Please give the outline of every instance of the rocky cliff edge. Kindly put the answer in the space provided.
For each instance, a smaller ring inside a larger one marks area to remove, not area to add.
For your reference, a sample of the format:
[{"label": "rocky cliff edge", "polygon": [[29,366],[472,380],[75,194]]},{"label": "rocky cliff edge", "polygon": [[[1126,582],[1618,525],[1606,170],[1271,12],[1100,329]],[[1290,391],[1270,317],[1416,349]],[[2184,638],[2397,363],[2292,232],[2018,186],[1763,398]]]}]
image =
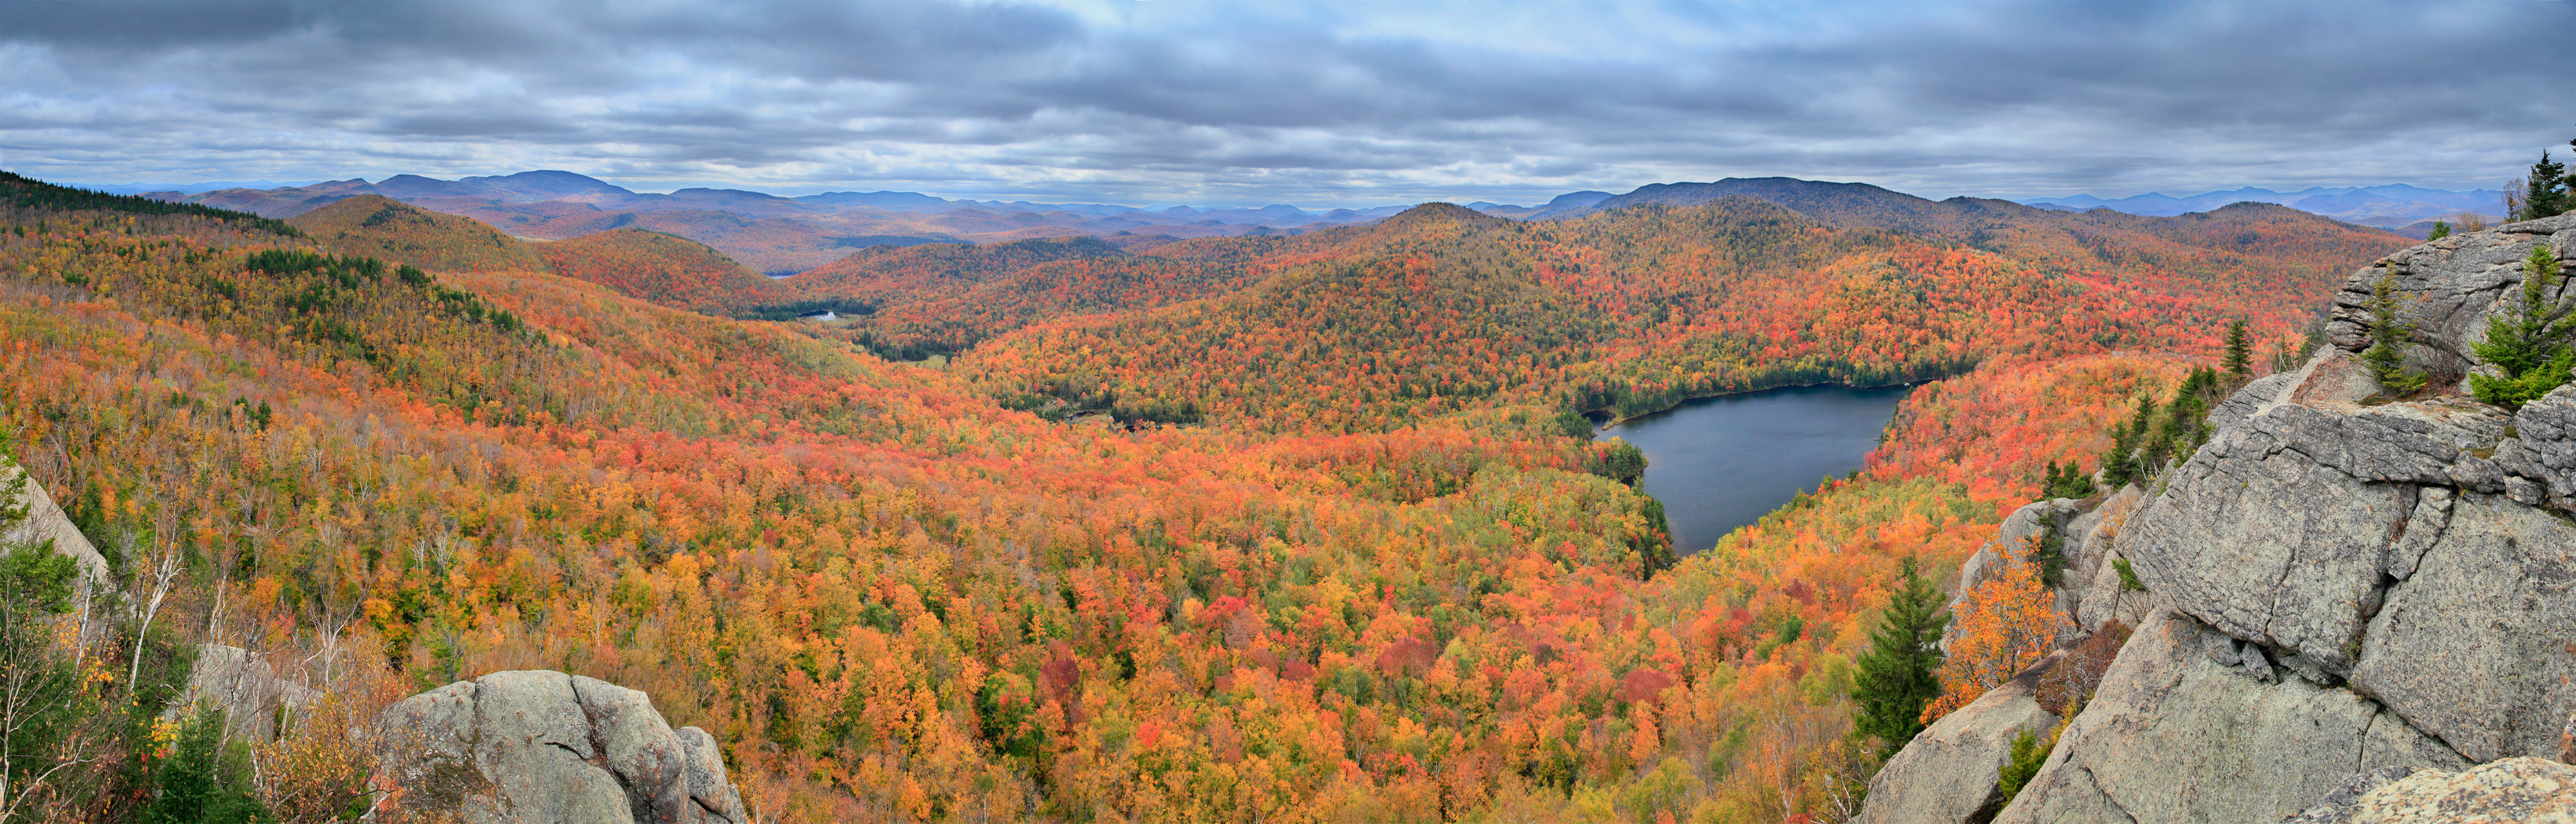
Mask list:
[{"label": "rocky cliff edge", "polygon": [[[2254,381],[2215,410],[2213,440],[2144,489],[2131,487],[2093,509],[2046,501],[2015,515],[2022,533],[2050,518],[2069,536],[2072,565],[2059,607],[2086,631],[2134,615],[2137,630],[2033,780],[1995,822],[2276,822],[2305,813],[2372,774],[2420,776],[2403,795],[2421,800],[2474,784],[2531,794],[2510,776],[2557,774],[2525,765],[2504,771],[2477,767],[2520,757],[2561,758],[2576,705],[2576,463],[2576,385],[2512,411],[2475,402],[2460,385],[2489,316],[2516,308],[2524,260],[2537,243],[2549,242],[2563,261],[2576,255],[2576,214],[2435,241],[2394,254],[2353,274],[2339,294],[2327,345],[2299,371]],[[2401,319],[2417,327],[2406,360],[2445,384],[2415,398],[2389,399],[2356,359],[2371,332],[2363,301],[2381,278],[2414,296]],[[1892,791],[1868,798],[1872,821],[1964,821],[1930,800]],[[2123,598],[2105,570],[2113,558],[2128,558],[2149,593]],[[2551,784],[2531,809],[2555,809],[2576,784]],[[2400,801],[2387,801],[2369,820],[2413,820]],[[1897,770],[1943,726],[1938,723],[1889,762]],[[1934,781],[1880,779],[1888,789]]]}]

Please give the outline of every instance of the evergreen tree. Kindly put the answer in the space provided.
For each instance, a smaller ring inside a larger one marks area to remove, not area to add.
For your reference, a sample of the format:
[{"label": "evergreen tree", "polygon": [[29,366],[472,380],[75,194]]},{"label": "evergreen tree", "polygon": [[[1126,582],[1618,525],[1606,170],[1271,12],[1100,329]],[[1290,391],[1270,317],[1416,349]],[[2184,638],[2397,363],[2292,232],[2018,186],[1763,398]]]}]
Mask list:
[{"label": "evergreen tree", "polygon": [[2061,470],[2055,462],[2051,461],[2047,464],[2043,494],[2050,498],[2084,498],[2092,496],[2097,491],[2089,474],[2081,471],[2072,461]]},{"label": "evergreen tree", "polygon": [[2411,296],[2395,289],[2395,274],[2388,274],[2381,277],[2374,285],[2374,294],[2368,305],[2374,319],[2371,334],[2375,344],[2361,358],[2382,386],[2399,396],[2408,395],[2422,388],[2428,377],[2423,373],[2404,368],[2402,349],[2413,327],[2398,320],[2399,311]]},{"label": "evergreen tree", "polygon": [[1852,695],[1860,710],[1854,726],[1855,734],[1879,738],[1889,750],[1901,747],[1924,728],[1920,717],[1925,707],[1940,695],[1939,671],[1944,656],[1937,645],[1950,620],[1943,597],[1932,581],[1921,577],[1913,558],[1903,560],[1899,585],[1872,636],[1872,647],[1859,657]]},{"label": "evergreen tree", "polygon": [[2140,457],[2146,450],[2141,447],[2139,440],[2150,436],[2158,407],[2151,393],[2140,397],[2138,407],[2131,421],[2115,426],[2112,434],[2113,444],[2111,452],[2105,456],[2103,473],[2110,488],[2117,489],[2134,481],[2150,467]]},{"label": "evergreen tree", "polygon": [[2539,161],[2533,165],[2525,179],[2525,187],[2517,215],[2508,215],[2508,220],[2531,220],[2555,216],[2569,210],[2569,183],[2565,164],[2553,160],[2545,148]]},{"label": "evergreen tree", "polygon": [[2452,227],[2445,221],[2435,221],[2428,234],[2427,241],[2438,240],[2449,236],[2452,232]]},{"label": "evergreen tree", "polygon": [[1634,487],[1639,483],[1649,461],[1639,448],[1619,438],[1613,438],[1608,448],[1599,454],[1594,474]]},{"label": "evergreen tree", "polygon": [[2068,560],[2064,551],[2066,537],[2053,518],[2044,518],[2042,522],[2042,531],[2033,549],[2032,560],[2040,566],[2042,582],[2050,588],[2059,588],[2063,586],[2063,573]]},{"label": "evergreen tree", "polygon": [[275,821],[267,809],[252,796],[248,746],[244,742],[223,740],[224,719],[219,711],[207,710],[184,724],[168,758],[154,767],[154,795],[139,817],[144,824],[248,824]]},{"label": "evergreen tree", "polygon": [[2526,261],[2519,310],[2511,317],[2490,317],[2485,339],[2472,347],[2479,359],[2505,373],[2502,378],[2479,374],[2470,377],[2473,392],[2479,401],[2516,408],[2570,381],[2571,368],[2576,368],[2576,354],[2566,342],[2576,328],[2576,298],[2552,297],[2561,291],[2560,265],[2550,244],[2538,244]]},{"label": "evergreen tree", "polygon": [[2250,377],[2252,348],[2249,339],[2246,323],[2242,319],[2231,322],[2226,335],[2224,366],[2228,374],[2240,377]]},{"label": "evergreen tree", "polygon": [[2009,760],[1999,768],[1998,789],[2007,805],[2027,785],[2044,763],[2050,748],[2042,745],[2035,730],[2023,729],[2011,740]]}]

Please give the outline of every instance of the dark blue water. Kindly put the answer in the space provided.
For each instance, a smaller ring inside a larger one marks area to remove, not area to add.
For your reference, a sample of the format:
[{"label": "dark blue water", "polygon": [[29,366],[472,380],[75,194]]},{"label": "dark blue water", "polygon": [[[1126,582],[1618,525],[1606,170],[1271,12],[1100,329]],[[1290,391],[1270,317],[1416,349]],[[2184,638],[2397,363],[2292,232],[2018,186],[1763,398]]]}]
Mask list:
[{"label": "dark blue water", "polygon": [[1827,476],[1840,477],[1860,468],[1909,387],[1863,389],[1821,386],[1788,388],[1694,400],[1672,410],[1634,419],[1599,431],[1597,439],[1622,438],[1639,447],[1649,460],[1642,487],[1665,504],[1677,552],[1685,555],[1709,548],[1731,530],[1753,523],[1803,491],[1811,491]]}]

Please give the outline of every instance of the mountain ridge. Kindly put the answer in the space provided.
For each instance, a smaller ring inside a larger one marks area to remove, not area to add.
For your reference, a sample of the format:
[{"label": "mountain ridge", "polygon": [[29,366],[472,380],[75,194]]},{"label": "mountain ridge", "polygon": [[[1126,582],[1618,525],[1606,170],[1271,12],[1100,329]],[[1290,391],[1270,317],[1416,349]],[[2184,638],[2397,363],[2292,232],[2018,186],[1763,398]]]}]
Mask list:
[{"label": "mountain ridge", "polygon": [[2104,199],[2089,194],[2023,199],[2016,202],[2045,209],[2079,211],[2101,208],[2145,216],[2168,216],[2241,202],[2269,202],[2377,228],[2396,229],[2417,222],[2463,214],[2478,215],[2492,222],[2501,222],[2501,191],[2484,189],[2461,191],[2426,189],[2404,183],[2362,187],[2315,187],[2288,193],[2248,186],[2179,197],[2154,192],[2115,199]]}]

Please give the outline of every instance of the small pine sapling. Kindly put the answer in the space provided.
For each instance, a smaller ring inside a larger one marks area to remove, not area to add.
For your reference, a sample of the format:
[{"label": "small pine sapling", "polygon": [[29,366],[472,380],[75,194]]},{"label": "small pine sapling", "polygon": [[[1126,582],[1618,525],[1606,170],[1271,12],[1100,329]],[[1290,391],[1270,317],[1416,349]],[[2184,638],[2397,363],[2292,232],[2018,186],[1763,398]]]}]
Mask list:
[{"label": "small pine sapling", "polygon": [[2064,549],[2065,536],[2053,518],[2042,518],[2042,532],[2035,542],[2032,558],[2039,566],[2042,583],[2051,588],[2061,588],[2064,584],[2064,572],[2067,561]]},{"label": "small pine sapling", "polygon": [[2485,339],[2471,348],[2481,360],[2505,374],[2501,377],[2480,374],[2469,376],[2474,396],[2483,402],[2515,409],[2570,381],[2571,369],[2576,369],[2576,352],[2567,344],[2571,333],[2576,333],[2576,298],[2557,296],[2561,289],[2560,266],[2549,244],[2536,245],[2526,262],[2519,309],[2511,316],[2490,316]]},{"label": "small pine sapling", "polygon": [[2404,368],[2403,348],[2414,327],[2398,320],[2399,312],[2412,296],[2396,289],[2396,275],[2387,273],[2374,284],[2373,296],[2368,305],[2374,319],[2371,334],[2374,344],[2361,358],[2381,385],[2397,396],[2410,395],[2422,389],[2428,377],[2424,372]]},{"label": "small pine sapling", "polygon": [[2009,759],[1999,770],[1998,788],[2006,805],[2033,779],[2047,757],[2050,747],[2042,746],[2037,730],[2024,729],[2011,739]]}]

